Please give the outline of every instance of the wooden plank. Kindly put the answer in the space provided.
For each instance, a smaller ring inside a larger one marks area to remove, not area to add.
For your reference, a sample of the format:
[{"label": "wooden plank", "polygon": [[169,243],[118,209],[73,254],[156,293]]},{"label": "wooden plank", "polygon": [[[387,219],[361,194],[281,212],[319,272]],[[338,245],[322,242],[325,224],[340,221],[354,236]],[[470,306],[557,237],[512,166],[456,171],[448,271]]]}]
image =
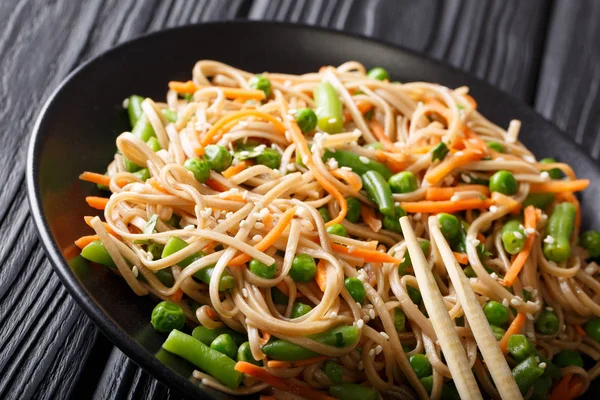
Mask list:
[{"label": "wooden plank", "polygon": [[536,110],[561,128],[591,156],[596,159],[600,158],[600,28],[600,2],[592,0],[571,1],[567,0],[557,0],[554,7],[542,60],[541,72],[535,99]]},{"label": "wooden plank", "polygon": [[527,102],[532,101],[541,45],[543,41],[546,19],[549,9],[548,0],[517,1],[495,0],[488,1],[470,0],[436,1],[386,0],[367,1],[351,0],[284,0],[278,1],[254,0],[249,14],[249,18],[307,23],[365,35],[390,42],[428,55],[470,72]]}]

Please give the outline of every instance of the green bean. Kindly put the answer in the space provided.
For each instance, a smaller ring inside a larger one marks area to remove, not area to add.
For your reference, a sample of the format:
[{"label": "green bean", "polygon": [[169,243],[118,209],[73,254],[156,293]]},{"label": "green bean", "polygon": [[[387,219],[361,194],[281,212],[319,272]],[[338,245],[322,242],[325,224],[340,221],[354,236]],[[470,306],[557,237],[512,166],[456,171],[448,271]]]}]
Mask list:
[{"label": "green bean", "polygon": [[191,172],[192,172],[194,177],[198,182],[203,183],[210,178],[210,166],[207,160],[203,158],[193,158],[191,159],[187,159],[184,163],[184,167]]},{"label": "green bean", "polygon": [[153,152],[156,152],[162,149],[156,137],[150,137],[146,143],[150,147]]},{"label": "green bean", "polygon": [[145,142],[147,142],[151,137],[155,137],[156,135],[152,126],[145,115],[141,115],[133,127],[132,132],[133,135],[136,136]]},{"label": "green bean", "polygon": [[233,158],[231,154],[227,149],[222,146],[216,145],[209,145],[205,147],[205,156],[208,162],[210,169],[215,170],[213,171],[221,172],[228,168],[231,165]]},{"label": "green bean", "polygon": [[390,76],[389,74],[384,68],[380,67],[374,67],[367,72],[367,76],[370,78],[382,81],[385,80],[390,80]]},{"label": "green bean", "polygon": [[201,342],[190,336],[177,330],[173,330],[162,346],[166,350],[179,356],[190,362],[200,369],[206,372],[231,389],[236,389],[241,383],[243,376],[241,373],[235,370],[235,361],[223,354],[210,348]]},{"label": "green bean", "polygon": [[291,318],[293,319],[298,318],[306,314],[312,310],[312,307],[303,303],[297,302],[293,305],[291,312]]},{"label": "green bean", "polygon": [[420,379],[421,384],[423,385],[428,394],[431,394],[433,386],[433,377],[431,374],[430,376],[424,377]]},{"label": "green bean", "polygon": [[126,171],[127,172],[133,173],[140,170],[142,167],[132,162],[132,161],[125,157],[123,157],[123,164]]},{"label": "green bean", "polygon": [[503,246],[508,253],[512,255],[519,253],[523,249],[525,242],[526,236],[522,224],[520,220],[512,219],[505,223],[501,230],[501,238]]},{"label": "green bean", "polygon": [[505,152],[505,148],[504,147],[501,143],[493,141],[489,141],[491,142],[487,142],[488,149],[489,148],[499,153],[503,153]]},{"label": "green bean", "polygon": [[409,285],[407,285],[407,292],[409,296],[413,302],[414,303],[418,305],[422,302],[422,296],[420,290]]},{"label": "green bean", "polygon": [[[271,358],[284,361],[297,361],[318,356],[319,354],[313,351],[295,344],[282,340],[277,339],[266,344],[262,347],[262,351]],[[354,345],[358,339],[358,329],[356,326],[340,325],[320,333],[307,336],[309,338],[319,343],[330,346],[334,346],[340,348]]]},{"label": "green bean", "polygon": [[463,270],[464,273],[467,277],[472,278],[477,278],[477,275],[471,266],[466,266]]},{"label": "green bean", "polygon": [[565,349],[560,352],[554,356],[553,360],[558,367],[577,366],[583,368],[584,364],[581,354],[577,351],[569,349]]},{"label": "green bean", "polygon": [[502,304],[493,300],[486,303],[483,308],[484,313],[488,321],[492,325],[501,326],[507,323],[509,318],[509,313],[507,308]]},{"label": "green bean", "polygon": [[161,258],[162,252],[164,249],[164,245],[154,242],[150,242],[152,243],[149,243],[146,249],[148,252],[152,254],[153,258],[153,260],[157,260]]},{"label": "green bean", "polygon": [[361,385],[350,383],[340,383],[329,387],[329,391],[330,395],[338,399],[343,400],[378,400],[380,397],[377,391],[371,388],[366,387]]},{"label": "green bean", "polygon": [[[235,279],[226,269],[222,274],[219,283],[218,291],[224,291],[229,290],[235,287]],[[215,266],[208,266],[194,273],[194,277],[209,285],[211,281],[211,278],[214,272]]]},{"label": "green bean", "polygon": [[150,178],[150,173],[148,168],[143,168],[133,173],[136,176],[141,180],[145,182],[146,180]]},{"label": "green bean", "polygon": [[510,196],[514,195],[518,189],[518,184],[513,174],[508,171],[502,170],[493,174],[490,179],[489,186],[491,192],[498,192]]},{"label": "green bean", "polygon": [[133,128],[136,124],[139,119],[143,114],[143,110],[141,104],[145,98],[138,95],[133,95],[128,98],[128,104],[127,109],[131,127]]},{"label": "green bean", "polygon": [[357,278],[353,277],[345,278],[344,284],[347,290],[355,302],[361,303],[361,304],[365,301],[366,297],[366,291],[363,282]]},{"label": "green bean", "polygon": [[223,334],[227,334],[231,336],[234,340],[237,345],[240,346],[246,341],[248,340],[247,336],[239,332],[233,330],[229,328],[218,328],[210,329],[200,325],[195,328],[192,332],[192,336],[203,343],[208,346],[219,336]]},{"label": "green bean", "polygon": [[322,218],[324,223],[326,223],[330,221],[331,219],[330,213],[326,207],[322,207],[318,209],[318,211]]},{"label": "green bean", "polygon": [[[589,320],[585,325],[585,330],[586,334],[595,340],[599,342],[600,342],[600,317]],[[83,252],[82,255],[83,257]]]},{"label": "green bean", "polygon": [[552,385],[552,378],[549,376],[544,376],[545,375],[536,380],[533,387],[529,400],[547,400],[549,395],[549,391]]},{"label": "green bean", "polygon": [[349,222],[356,223],[358,222],[360,218],[361,208],[361,204],[359,200],[353,197],[348,197],[350,198],[346,198],[348,209],[345,219],[349,221]]},{"label": "green bean", "polygon": [[588,250],[590,257],[596,258],[600,256],[600,232],[591,230],[583,233],[580,238],[580,242],[581,246]]},{"label": "green bean", "polygon": [[[412,268],[412,263],[408,249],[404,254],[404,259],[399,265],[399,274],[402,276],[407,274],[409,268]],[[420,247],[425,256],[429,252],[430,246],[430,242],[422,238],[419,242]]]},{"label": "green bean", "polygon": [[253,89],[258,90],[262,90],[267,98],[271,95],[271,83],[269,79],[263,75],[255,75],[248,80],[248,85]]},{"label": "green bean", "polygon": [[522,207],[523,209],[530,205],[543,210],[547,208],[554,201],[555,197],[555,193],[529,193],[523,202]]},{"label": "green bean", "polygon": [[379,211],[385,216],[395,217],[395,205],[389,185],[383,176],[378,172],[374,170],[370,170],[362,175],[363,186],[367,193],[370,199],[374,201],[378,206]]},{"label": "green bean", "polygon": [[423,378],[432,375],[433,371],[430,363],[426,355],[420,354],[415,354],[409,357],[409,361],[418,378]]},{"label": "green bean", "polygon": [[494,325],[490,325],[491,328],[495,338],[496,338],[497,341],[500,341],[502,339],[506,332],[505,329],[502,328]]},{"label": "green bean", "polygon": [[275,275],[276,271],[276,265],[275,263],[269,266],[255,259],[252,259],[249,264],[249,268],[251,272],[258,276],[262,278],[268,279],[272,279]]},{"label": "green bean", "polygon": [[537,331],[545,335],[552,335],[557,333],[559,329],[559,320],[557,316],[554,312],[547,310],[543,310],[540,314],[535,322],[535,327]]},{"label": "green bean", "polygon": [[390,216],[384,215],[382,223],[384,228],[391,231],[402,234],[402,231],[399,221],[400,218],[406,215],[405,210],[400,206],[395,206],[395,216]]},{"label": "green bean", "polygon": [[399,308],[395,308],[394,311],[394,325],[397,332],[402,332],[405,330],[406,318],[406,317],[403,311]]},{"label": "green bean", "polygon": [[439,144],[434,147],[431,151],[432,156],[431,161],[433,162],[437,160],[443,160],[447,154],[448,154],[449,150],[447,146],[444,142],[440,142]]},{"label": "green bean", "polygon": [[393,193],[407,193],[412,192],[418,189],[417,180],[415,174],[409,171],[402,171],[390,177],[388,180],[389,185]]},{"label": "green bean", "polygon": [[534,356],[530,356],[524,360],[519,363],[512,371],[513,376],[521,392],[521,393],[525,394],[534,383],[538,379],[544,374],[544,369],[539,367],[539,363]]},{"label": "green bean", "polygon": [[567,260],[571,254],[570,237],[573,231],[576,212],[575,206],[567,201],[556,205],[549,219],[547,229],[547,235],[544,241],[543,252],[547,259],[552,261],[559,262]]},{"label": "green bean", "polygon": [[340,364],[330,360],[328,360],[322,368],[323,371],[332,383],[337,384],[342,381],[343,373],[343,369]]},{"label": "green bean", "polygon": [[235,359],[237,355],[238,347],[235,343],[233,338],[229,334],[225,333],[218,336],[214,339],[210,345],[210,348],[219,352],[233,359]]},{"label": "green bean", "polygon": [[109,267],[116,268],[116,265],[112,259],[110,255],[100,240],[95,240],[83,248],[81,252],[81,256],[86,259],[93,262]]},{"label": "green bean", "polygon": [[292,262],[292,266],[289,273],[293,280],[297,282],[307,283],[313,280],[317,270],[315,261],[313,257],[309,255],[305,254],[299,254],[294,257]]},{"label": "green bean", "polygon": [[330,134],[339,133],[343,131],[344,123],[344,119],[342,111],[342,105],[337,92],[330,82],[322,82],[314,88],[313,95],[316,106],[316,113],[318,117],[318,125],[321,130]]},{"label": "green bean", "polygon": [[530,356],[534,354],[534,348],[525,336],[521,334],[514,334],[509,337],[508,346],[508,350],[516,361],[520,362],[524,360]]},{"label": "green bean", "polygon": [[392,176],[392,172],[384,165],[380,163],[363,156],[360,156],[351,152],[343,150],[336,150],[333,152],[326,150],[323,156],[323,161],[326,161],[331,158],[335,159],[340,167],[347,167],[353,169],[351,170],[361,176],[369,171],[374,170],[380,173],[386,181],[388,179]]},{"label": "green bean", "polygon": [[316,127],[317,123],[317,117],[315,113],[312,109],[308,108],[301,108],[303,109],[298,109],[294,115],[294,117],[299,127],[303,133],[314,131]]},{"label": "green bean", "polygon": [[165,223],[175,228],[179,228],[180,226],[181,217],[178,215],[173,213],[171,216],[171,218],[169,220],[165,221]]},{"label": "green bean", "polygon": [[[170,267],[169,267],[162,269],[155,272],[155,275],[160,282],[164,285],[168,287],[172,287],[174,283],[174,278],[172,274],[172,271]],[[142,276],[144,275],[139,274],[138,277]]]},{"label": "green bean", "polygon": [[326,229],[327,233],[339,236],[347,237],[348,235],[346,228],[341,224],[335,224],[328,226]]},{"label": "green bean", "polygon": [[154,329],[157,331],[165,333],[172,331],[174,329],[182,329],[185,324],[186,317],[181,307],[177,304],[166,301],[162,301],[156,305],[151,314],[151,323]]},{"label": "green bean", "polygon": [[243,342],[238,348],[237,353],[237,361],[241,361],[248,362],[255,365],[260,366],[262,365],[262,361],[256,360],[253,356],[251,350],[250,345],[248,341]]}]

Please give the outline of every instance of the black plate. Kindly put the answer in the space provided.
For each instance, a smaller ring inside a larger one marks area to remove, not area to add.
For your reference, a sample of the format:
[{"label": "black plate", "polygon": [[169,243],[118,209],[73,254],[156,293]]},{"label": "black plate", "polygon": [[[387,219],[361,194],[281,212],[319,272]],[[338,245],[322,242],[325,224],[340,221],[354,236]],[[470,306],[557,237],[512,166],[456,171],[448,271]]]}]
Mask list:
[{"label": "black plate", "polygon": [[522,121],[521,139],[538,157],[549,156],[569,162],[579,176],[590,178],[593,183],[582,196],[585,225],[600,227],[600,214],[593,208],[600,196],[600,171],[597,165],[564,134],[521,102],[470,75],[406,50],[362,37],[297,25],[259,22],[225,22],[184,27],[153,34],[121,45],[82,65],[61,84],[45,105],[34,129],[28,154],[27,183],[32,212],[43,243],[61,280],[87,314],[122,351],[164,383],[190,397],[229,398],[215,391],[195,386],[190,377],[192,366],[174,357],[163,358],[168,367],[155,356],[165,336],[154,331],[148,323],[154,300],[135,296],[121,279],[104,269],[66,261],[61,252],[80,236],[91,233],[81,218],[94,213],[84,202],[84,196],[99,194],[93,186],[79,181],[78,176],[83,170],[104,171],[115,150],[115,137],[129,128],[126,114],[122,108],[123,99],[134,93],[164,99],[168,80],[189,80],[194,63],[200,59],[214,59],[251,71],[302,73],[318,70],[322,65],[338,65],[348,60],[357,60],[368,66],[384,66],[393,78],[402,81],[431,81],[454,87],[468,84],[483,114],[503,127],[514,117]]}]

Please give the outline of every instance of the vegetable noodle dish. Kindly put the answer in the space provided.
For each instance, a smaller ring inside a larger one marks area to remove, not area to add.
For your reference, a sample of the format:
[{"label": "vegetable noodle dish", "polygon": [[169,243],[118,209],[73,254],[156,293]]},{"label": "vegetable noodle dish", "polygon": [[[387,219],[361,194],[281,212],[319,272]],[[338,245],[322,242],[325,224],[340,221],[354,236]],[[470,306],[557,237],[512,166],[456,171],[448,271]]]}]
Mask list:
[{"label": "vegetable noodle dish", "polygon": [[83,172],[79,179],[97,185],[102,194],[85,198],[89,205],[104,215],[84,217],[95,233],[76,240],[82,257],[120,275],[135,294],[160,300],[147,320],[165,338],[161,349],[184,359],[194,366],[194,382],[231,395],[254,395],[263,399],[554,399],[573,399],[583,395],[600,372],[600,330],[599,231],[581,232],[581,209],[576,193],[587,189],[590,181],[577,178],[570,165],[548,158],[538,160],[518,139],[521,123],[515,119],[503,128],[482,117],[467,87],[449,88],[434,83],[393,81],[383,67],[369,69],[354,61],[300,75],[267,72],[256,75],[216,61],[204,60],[195,63],[191,81],[169,81],[165,103],[134,94],[123,102],[132,126],[116,138],[116,153],[105,171]]}]

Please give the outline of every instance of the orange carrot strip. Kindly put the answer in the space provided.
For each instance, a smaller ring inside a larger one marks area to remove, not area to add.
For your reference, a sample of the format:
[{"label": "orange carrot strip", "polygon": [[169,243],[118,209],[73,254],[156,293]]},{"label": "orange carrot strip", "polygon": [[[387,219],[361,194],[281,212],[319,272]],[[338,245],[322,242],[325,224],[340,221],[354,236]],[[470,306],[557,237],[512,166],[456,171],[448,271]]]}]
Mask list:
[{"label": "orange carrot strip", "polygon": [[271,338],[271,334],[268,332],[259,331],[261,332],[261,337],[259,340],[261,345],[264,345],[268,343]]},{"label": "orange carrot strip", "polygon": [[477,103],[475,99],[471,96],[469,94],[465,94],[463,95],[467,101],[471,105],[473,109],[476,109],[477,107]]},{"label": "orange carrot strip", "polygon": [[583,388],[582,382],[578,381],[573,381],[574,375],[572,374],[567,374],[555,385],[553,390],[548,399],[549,400],[573,400],[580,396]]},{"label": "orange carrot strip", "polygon": [[577,324],[575,325],[574,326],[576,331],[582,336],[587,336],[587,334],[581,325]]},{"label": "orange carrot strip", "polygon": [[[503,286],[512,286],[516,278],[523,268],[530,254],[535,239],[535,235],[527,235],[523,249],[519,253],[512,264],[509,268],[502,282]],[[530,228],[535,229],[537,221],[535,206],[527,206],[524,212],[524,222],[525,228]]]},{"label": "orange carrot strip", "polygon": [[253,117],[260,118],[273,124],[278,133],[282,135],[286,132],[286,127],[281,122],[271,115],[255,110],[244,110],[228,115],[222,118],[214,125],[210,129],[204,136],[202,139],[201,144],[205,146],[211,143],[214,136],[218,134],[225,125],[232,121],[236,121],[245,117]]},{"label": "orange carrot strip", "polygon": [[331,243],[331,246],[334,251],[338,253],[350,255],[358,258],[362,258],[366,262],[374,262],[391,263],[398,264],[402,261],[393,257],[386,253],[380,252],[376,250],[369,250],[355,247],[351,249],[348,247],[334,243]]},{"label": "orange carrot strip", "polygon": [[454,187],[431,187],[427,188],[426,195],[426,200],[436,201],[445,200],[450,200],[454,194],[458,192],[469,191],[476,191],[486,196],[490,194],[488,186],[474,184],[472,185],[461,185]]},{"label": "orange carrot strip", "polygon": [[197,85],[192,81],[190,80],[186,82],[172,81],[171,80],[168,84],[169,89],[182,94],[191,94],[195,93],[198,89]]},{"label": "orange carrot strip", "polygon": [[576,192],[585,190],[589,186],[590,182],[588,179],[581,179],[577,180],[568,181],[562,180],[555,180],[546,182],[538,183],[530,183],[530,193],[551,193],[572,192]]},{"label": "orange carrot strip", "polygon": [[525,313],[519,312],[511,323],[505,334],[499,342],[500,349],[506,354],[508,350],[508,343],[509,339],[513,334],[517,334],[521,331],[526,320]]},{"label": "orange carrot strip", "polygon": [[412,162],[410,158],[407,154],[399,152],[400,153],[387,153],[381,150],[376,150],[376,156],[379,162],[383,162],[393,173],[399,172],[406,169],[410,164]]},{"label": "orange carrot strip", "polygon": [[[119,237],[106,222],[102,222],[103,226],[104,226],[108,233],[118,238]],[[84,216],[84,219],[87,225],[91,227],[92,227],[91,220],[95,217],[89,216]]]},{"label": "orange carrot strip", "polygon": [[178,289],[177,291],[170,296],[169,297],[171,301],[177,303],[181,301],[184,293],[181,289]]},{"label": "orange carrot strip", "polygon": [[373,133],[377,139],[381,142],[385,150],[390,152],[397,153],[400,151],[394,144],[386,135],[382,125],[376,120],[369,121],[370,128],[372,129]]},{"label": "orange carrot strip", "polygon": [[220,192],[224,192],[229,190],[229,188],[222,184],[218,181],[213,179],[208,179],[205,183],[207,186],[216,191]]},{"label": "orange carrot strip", "polygon": [[[296,211],[296,206],[283,213],[276,226],[268,232],[266,236],[253,247],[260,251],[265,251],[281,236],[293,218]],[[228,266],[241,266],[252,258],[246,254],[240,254],[231,260],[228,264]]]},{"label": "orange carrot strip", "polygon": [[486,237],[480,232],[478,232],[477,235],[477,239],[482,243],[486,241]]},{"label": "orange carrot strip", "polygon": [[266,98],[265,93],[261,90],[246,89],[225,87],[223,86],[211,86],[207,85],[201,86],[196,85],[193,81],[182,82],[176,81],[170,81],[168,85],[170,89],[182,94],[192,94],[200,89],[212,87],[221,90],[226,97],[231,99],[234,98],[238,98],[258,100],[263,100]]},{"label": "orange carrot strip", "polygon": [[464,265],[468,264],[469,262],[467,254],[463,253],[453,252],[454,255],[456,259],[459,264]]},{"label": "orange carrot strip", "polygon": [[235,370],[253,377],[267,383],[272,387],[313,400],[335,400],[334,398],[313,389],[307,386],[297,384],[292,381],[274,376],[265,369],[244,361],[238,361],[235,366]]},{"label": "orange carrot strip", "polygon": [[98,210],[104,210],[109,199],[95,196],[86,196],[86,201],[90,207],[91,207]]},{"label": "orange carrot strip", "polygon": [[79,179],[85,181],[97,184],[101,184],[107,186],[110,184],[110,177],[106,175],[87,171],[84,171],[79,177]]},{"label": "orange carrot strip", "polygon": [[370,227],[373,232],[378,232],[382,227],[382,221],[376,217],[375,212],[371,207],[363,206],[360,211],[361,216],[364,222]]},{"label": "orange carrot strip", "polygon": [[450,121],[451,117],[450,111],[446,105],[441,103],[441,102],[433,98],[429,98],[426,102],[426,103],[432,110],[432,111],[437,113],[441,116],[447,121]]},{"label": "orange carrot strip", "polygon": [[455,153],[451,156],[446,157],[443,161],[428,172],[425,176],[426,181],[432,185],[433,185],[439,182],[454,170],[463,166],[473,161],[481,159],[483,154],[479,151],[471,149],[465,149],[467,150]]},{"label": "orange carrot strip", "polygon": [[473,199],[468,199],[456,201],[429,201],[407,202],[402,202],[400,203],[406,212],[413,213],[421,212],[422,213],[431,213],[435,214],[444,212],[447,213],[452,213],[471,209],[488,208],[494,203],[489,199],[483,199],[471,198]]},{"label": "orange carrot strip", "polygon": [[222,175],[228,179],[236,175],[247,168],[248,167],[248,163],[246,161],[242,161],[236,165],[228,167],[227,169],[222,172]]},{"label": "orange carrot strip", "polygon": [[84,236],[76,240],[74,243],[78,248],[82,249],[92,242],[96,240],[100,240],[98,235],[87,235],[89,236]]},{"label": "orange carrot strip", "polygon": [[317,357],[296,361],[289,361],[269,360],[266,365],[270,368],[290,368],[304,366],[312,364],[326,360],[330,358],[329,356],[317,356]]},{"label": "orange carrot strip", "polygon": [[320,259],[319,263],[317,265],[317,272],[316,270],[315,280],[322,292],[326,292],[325,291],[327,285],[326,266],[324,259]]},{"label": "orange carrot strip", "polygon": [[362,181],[359,175],[351,171],[344,170],[339,168],[329,171],[335,177],[342,179],[348,183],[348,184],[353,190],[358,191],[362,188]]},{"label": "orange carrot strip", "polygon": [[[373,109],[373,105],[369,102],[365,101],[360,101],[356,103],[356,105],[361,114],[364,114],[368,112],[372,109]],[[352,116],[349,110],[346,110],[344,114],[345,119],[345,123],[350,123],[348,122],[352,121]]]}]

